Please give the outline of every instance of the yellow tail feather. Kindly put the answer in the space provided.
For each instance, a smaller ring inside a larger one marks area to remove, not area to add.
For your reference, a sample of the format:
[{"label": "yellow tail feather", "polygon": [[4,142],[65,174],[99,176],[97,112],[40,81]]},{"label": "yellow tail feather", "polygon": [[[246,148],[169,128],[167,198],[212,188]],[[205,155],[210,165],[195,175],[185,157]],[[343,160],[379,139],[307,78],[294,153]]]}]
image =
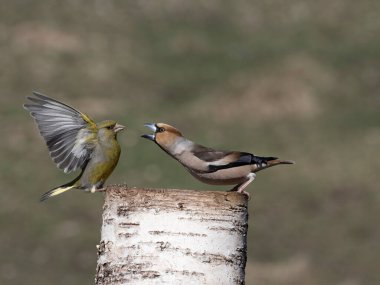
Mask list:
[{"label": "yellow tail feather", "polygon": [[41,196],[40,201],[43,201],[50,198],[54,196],[56,196],[73,188],[75,188],[75,185],[70,185],[72,186],[65,186],[67,187],[62,186],[51,190],[45,193]]}]

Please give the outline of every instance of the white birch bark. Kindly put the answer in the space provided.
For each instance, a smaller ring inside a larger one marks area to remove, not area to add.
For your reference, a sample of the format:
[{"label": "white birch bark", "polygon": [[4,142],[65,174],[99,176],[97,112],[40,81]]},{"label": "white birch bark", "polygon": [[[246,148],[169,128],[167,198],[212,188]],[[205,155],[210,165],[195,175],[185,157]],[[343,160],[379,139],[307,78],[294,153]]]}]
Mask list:
[{"label": "white birch bark", "polygon": [[217,285],[244,284],[246,257],[246,241],[248,224],[247,201],[246,197],[242,194],[230,192],[204,192],[187,190],[149,189],[126,188],[125,186],[112,186],[107,189],[103,215],[103,223],[101,233],[101,241],[98,247],[98,258],[95,282],[98,285],[136,284],[140,285],[151,284],[206,284]]}]

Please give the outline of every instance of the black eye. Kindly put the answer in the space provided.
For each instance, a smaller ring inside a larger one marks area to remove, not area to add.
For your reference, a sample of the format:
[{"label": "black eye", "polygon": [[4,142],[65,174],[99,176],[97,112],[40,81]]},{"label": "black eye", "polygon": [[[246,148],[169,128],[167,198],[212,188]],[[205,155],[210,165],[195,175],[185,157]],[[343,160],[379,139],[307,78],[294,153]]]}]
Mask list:
[{"label": "black eye", "polygon": [[113,129],[113,126],[107,126],[106,128],[109,130]]},{"label": "black eye", "polygon": [[158,132],[164,132],[165,130],[165,129],[160,127],[159,129],[158,127]]}]

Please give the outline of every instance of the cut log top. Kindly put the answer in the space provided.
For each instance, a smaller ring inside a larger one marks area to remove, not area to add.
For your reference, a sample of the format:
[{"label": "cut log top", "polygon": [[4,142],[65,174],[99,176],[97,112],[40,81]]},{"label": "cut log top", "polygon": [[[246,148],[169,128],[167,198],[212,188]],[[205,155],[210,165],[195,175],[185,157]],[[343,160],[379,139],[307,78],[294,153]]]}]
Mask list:
[{"label": "cut log top", "polygon": [[161,207],[168,210],[172,208],[176,210],[186,210],[186,206],[192,209],[199,208],[203,211],[206,208],[214,209],[218,211],[223,210],[230,210],[232,206],[237,210],[246,211],[247,207],[247,197],[242,194],[234,192],[212,191],[201,191],[176,189],[142,188],[129,188],[124,185],[113,185],[106,188],[106,200],[115,201],[120,204],[122,201],[127,202],[129,207],[139,207],[150,208]]},{"label": "cut log top", "polygon": [[95,284],[244,284],[244,272],[246,260],[246,238],[248,224],[247,197],[241,194],[232,192],[210,191],[205,192],[189,190],[169,189],[152,189],[130,188],[121,185],[107,187],[103,216],[103,223],[101,237],[101,242],[98,248],[99,257]]}]

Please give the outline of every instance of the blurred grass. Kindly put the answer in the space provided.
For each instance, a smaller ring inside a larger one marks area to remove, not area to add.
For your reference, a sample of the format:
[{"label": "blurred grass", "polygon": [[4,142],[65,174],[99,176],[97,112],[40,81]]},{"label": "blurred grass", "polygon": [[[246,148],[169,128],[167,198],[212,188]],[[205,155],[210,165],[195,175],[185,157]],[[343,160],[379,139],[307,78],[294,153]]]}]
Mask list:
[{"label": "blurred grass", "polygon": [[40,194],[70,179],[55,168],[31,119],[21,107],[33,89],[65,101],[99,120],[109,118],[116,119],[130,128],[119,137],[123,151],[121,161],[108,183],[126,183],[131,186],[214,189],[195,180],[159,149],[139,137],[146,122],[168,122],[180,128],[186,136],[200,143],[218,148],[243,150],[265,155],[274,155],[298,161],[294,167],[279,167],[261,173],[250,189],[253,197],[250,203],[249,256],[247,267],[247,284],[379,284],[379,230],[377,226],[380,199],[377,184],[380,136],[379,121],[380,38],[379,3],[372,1],[234,1],[165,1],[161,2],[141,1],[35,1],[0,2],[0,87],[0,128],[5,133],[0,143],[0,176],[2,195],[0,203],[0,284],[20,284],[26,280],[34,284],[92,284],[101,219],[102,195],[88,195],[74,191],[42,204],[37,202]]}]

